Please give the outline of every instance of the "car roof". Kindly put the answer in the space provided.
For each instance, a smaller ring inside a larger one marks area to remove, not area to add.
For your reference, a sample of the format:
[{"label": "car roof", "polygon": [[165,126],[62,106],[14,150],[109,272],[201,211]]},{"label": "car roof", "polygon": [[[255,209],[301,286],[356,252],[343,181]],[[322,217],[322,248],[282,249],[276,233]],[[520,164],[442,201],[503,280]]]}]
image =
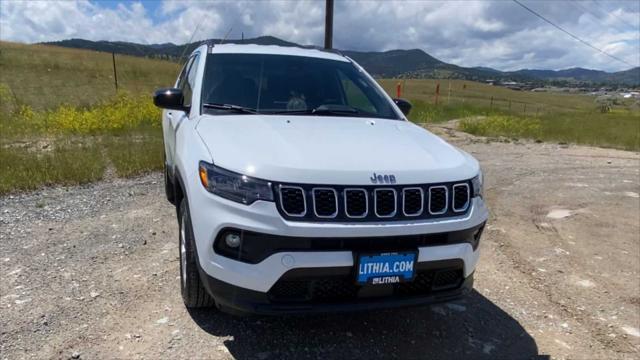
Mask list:
[{"label": "car roof", "polygon": [[233,53],[238,54],[257,54],[280,55],[300,56],[326,59],[347,62],[349,62],[349,59],[337,53],[329,51],[310,48],[290,47],[271,45],[238,44],[237,44],[217,44],[209,47],[209,53],[214,54],[229,54]]}]

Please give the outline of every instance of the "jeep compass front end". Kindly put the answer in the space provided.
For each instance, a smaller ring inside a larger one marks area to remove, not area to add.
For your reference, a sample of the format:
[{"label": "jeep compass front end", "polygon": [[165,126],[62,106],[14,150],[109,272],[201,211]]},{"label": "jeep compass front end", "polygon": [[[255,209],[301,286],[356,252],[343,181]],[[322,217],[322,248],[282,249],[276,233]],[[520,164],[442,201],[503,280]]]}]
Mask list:
[{"label": "jeep compass front end", "polygon": [[488,214],[482,195],[483,177],[477,160],[406,119],[411,104],[401,99],[391,99],[357,63],[336,53],[291,47],[244,45],[203,45],[194,51],[173,88],[158,90],[153,101],[164,109],[165,171],[167,197],[177,208],[180,231],[181,286],[184,303],[191,308],[215,304],[225,311],[270,314],[359,310],[414,305],[455,299],[472,289],[473,274],[479,254],[478,245]]}]

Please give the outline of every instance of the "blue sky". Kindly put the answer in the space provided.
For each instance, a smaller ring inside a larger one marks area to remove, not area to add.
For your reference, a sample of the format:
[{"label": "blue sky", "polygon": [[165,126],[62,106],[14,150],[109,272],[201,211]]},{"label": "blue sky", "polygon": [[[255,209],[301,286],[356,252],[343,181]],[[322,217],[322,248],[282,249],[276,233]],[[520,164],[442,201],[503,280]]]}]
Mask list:
[{"label": "blue sky", "polygon": [[[527,11],[512,1],[336,1],[334,46],[341,49],[360,50],[421,49],[441,60],[463,66],[490,66],[504,71],[525,68],[552,69],[580,67],[617,71],[640,65],[640,1],[632,0],[537,1],[521,0],[524,4],[565,29],[622,60],[617,61],[578,42]],[[147,44],[164,42],[185,43],[194,35],[194,40],[223,37],[231,28],[230,37],[271,35],[296,43],[321,45],[323,41],[324,15],[324,1],[208,1],[150,0],[136,1],[98,0],[36,1],[0,0],[0,40],[31,43],[75,38],[128,41]],[[199,23],[198,33],[193,32]]]}]

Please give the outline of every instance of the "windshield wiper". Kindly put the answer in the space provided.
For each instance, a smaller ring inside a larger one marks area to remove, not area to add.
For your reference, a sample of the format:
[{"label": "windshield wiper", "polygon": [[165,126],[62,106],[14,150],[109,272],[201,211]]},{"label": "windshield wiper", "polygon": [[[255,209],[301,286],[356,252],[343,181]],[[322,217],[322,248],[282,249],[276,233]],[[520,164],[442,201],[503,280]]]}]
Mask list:
[{"label": "windshield wiper", "polygon": [[330,105],[321,105],[313,109],[293,110],[286,110],[273,112],[273,114],[316,114],[320,115],[325,114],[346,114],[344,113],[357,114],[361,112],[358,109],[347,105],[336,105],[332,104]]},{"label": "windshield wiper", "polygon": [[257,111],[254,109],[237,105],[231,104],[206,103],[201,104],[203,107],[212,109],[221,110],[234,111],[232,112],[242,113],[257,114]]}]

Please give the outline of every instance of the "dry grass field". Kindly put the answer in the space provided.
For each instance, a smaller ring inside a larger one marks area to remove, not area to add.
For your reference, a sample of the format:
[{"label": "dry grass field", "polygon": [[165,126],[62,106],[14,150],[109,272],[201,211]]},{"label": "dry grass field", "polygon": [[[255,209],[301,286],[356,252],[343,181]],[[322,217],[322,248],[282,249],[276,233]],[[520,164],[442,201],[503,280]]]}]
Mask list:
[{"label": "dry grass field", "polygon": [[[37,111],[52,109],[63,104],[85,107],[91,106],[115,95],[112,55],[108,53],[40,45],[29,45],[5,42],[0,43],[0,94],[4,107],[25,104]],[[121,55],[115,54],[119,90],[129,93],[149,95],[157,87],[172,85],[180,68],[177,63]]]},{"label": "dry grass field", "polygon": [[39,45],[28,45],[0,42],[0,194],[55,184],[79,184],[99,180],[109,176],[128,176],[160,169],[162,165],[162,142],[160,124],[160,111],[151,104],[151,94],[155,88],[172,85],[180,68],[176,63],[126,56],[116,55],[118,92],[115,88],[112,54]]},{"label": "dry grass field", "polygon": [[410,80],[384,79],[380,84],[391,94],[395,94],[396,83],[400,82],[403,86],[403,96],[412,99],[434,104],[437,84],[440,84],[439,105],[458,105],[462,104],[479,107],[491,107],[491,98],[493,98],[493,108],[506,110],[510,108],[513,113],[522,113],[535,114],[537,109],[539,113],[545,112],[570,111],[583,111],[595,106],[593,97],[566,93],[533,92],[529,91],[515,91],[504,87],[494,86],[476,82],[461,80],[416,79]]},{"label": "dry grass field", "polygon": [[[455,119],[461,119],[459,125],[461,130],[477,135],[506,137],[514,139],[525,138],[541,141],[581,144],[636,151],[640,150],[640,102],[636,99],[619,99],[609,113],[602,113],[595,96],[553,92],[516,91],[501,87],[461,80],[403,80],[385,79],[380,82],[388,93],[395,95],[398,81],[404,85],[402,96],[411,100],[415,105],[410,117],[413,121],[421,123],[435,123]],[[436,103],[436,85],[440,83],[440,94]]]}]

